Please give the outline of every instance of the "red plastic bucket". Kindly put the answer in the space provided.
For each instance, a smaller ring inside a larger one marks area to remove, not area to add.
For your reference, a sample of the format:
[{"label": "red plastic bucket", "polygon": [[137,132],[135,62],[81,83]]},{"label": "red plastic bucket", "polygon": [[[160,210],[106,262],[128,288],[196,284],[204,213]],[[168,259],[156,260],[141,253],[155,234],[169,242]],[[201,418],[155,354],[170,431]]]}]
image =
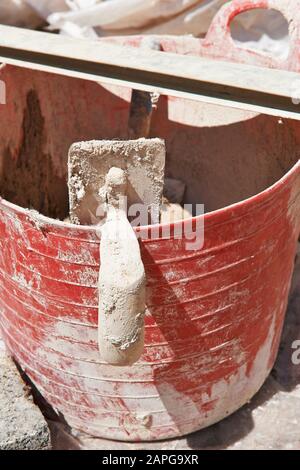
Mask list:
[{"label": "red plastic bucket", "polygon": [[[1,159],[0,244],[0,324],[7,347],[46,399],[71,426],[96,436],[121,440],[157,440],[189,433],[218,421],[245,404],[258,390],[271,370],[277,353],[286,307],[300,225],[300,165],[298,159],[300,148],[300,125],[297,121],[282,119],[180,99],[162,97],[154,114],[151,135],[167,139],[167,175],[184,180],[187,185],[185,203],[204,203],[207,214],[170,226],[171,237],[163,237],[162,230],[155,239],[148,238],[149,228],[140,228],[142,258],[147,274],[147,312],[145,322],[145,349],[142,357],[134,366],[117,368],[103,363],[99,356],[97,340],[98,304],[99,240],[94,227],[76,226],[61,221],[68,213],[66,177],[68,148],[73,141],[126,136],[131,90],[3,65],[0,78],[6,82],[7,104],[1,107],[0,150]],[[235,49],[227,33],[229,21],[239,12],[254,7],[277,7],[287,15],[288,11],[279,1],[233,1],[219,13],[206,40],[170,37],[159,37],[163,50],[187,54],[197,54],[296,70],[300,70],[295,41],[291,49],[294,59],[280,64],[265,56]],[[187,250],[190,231],[204,221],[204,246]],[[299,23],[294,21],[291,28],[294,42],[299,36]],[[124,38],[117,40],[137,46],[141,38]],[[228,47],[222,48],[224,37],[225,32]],[[181,227],[183,238],[175,237]]]}]

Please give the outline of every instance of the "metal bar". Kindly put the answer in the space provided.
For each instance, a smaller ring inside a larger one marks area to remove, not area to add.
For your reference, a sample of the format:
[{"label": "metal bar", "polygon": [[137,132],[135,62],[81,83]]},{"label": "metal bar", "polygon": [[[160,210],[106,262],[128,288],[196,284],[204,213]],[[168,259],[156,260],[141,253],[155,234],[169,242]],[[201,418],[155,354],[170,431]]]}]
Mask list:
[{"label": "metal bar", "polygon": [[145,51],[138,48],[120,46],[109,42],[96,41],[68,38],[57,35],[4,26],[0,26],[0,61],[9,64],[91,80],[112,83],[147,91],[154,91],[172,96],[178,96],[277,116],[293,118],[300,120],[300,107],[293,103],[291,96],[294,85],[300,82],[300,77],[298,73],[206,59],[192,56],[186,56],[157,51]]}]

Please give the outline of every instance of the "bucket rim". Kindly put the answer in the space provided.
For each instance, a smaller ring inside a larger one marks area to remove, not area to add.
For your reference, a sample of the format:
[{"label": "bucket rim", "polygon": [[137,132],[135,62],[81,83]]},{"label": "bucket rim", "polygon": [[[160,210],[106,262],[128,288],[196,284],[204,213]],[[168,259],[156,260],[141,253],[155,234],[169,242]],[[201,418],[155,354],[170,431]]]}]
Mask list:
[{"label": "bucket rim", "polygon": [[[240,209],[248,210],[255,205],[256,208],[263,205],[273,197],[277,196],[280,191],[285,189],[287,184],[300,172],[300,158],[291,169],[287,172],[278,180],[270,186],[254,195],[239,201],[209,212],[196,216],[170,223],[162,223],[137,227],[133,227],[136,233],[142,235],[152,229],[156,228],[158,233],[166,227],[175,229],[192,222],[196,222],[204,218],[205,223],[208,222],[211,224],[216,217],[231,213],[232,220],[240,215],[238,213]],[[41,225],[61,229],[76,230],[88,234],[96,234],[99,239],[99,226],[95,225],[78,225],[49,217],[42,214],[34,209],[24,208],[5,199],[0,196],[0,208],[13,213],[25,216],[33,216],[35,221],[39,221]],[[296,197],[300,197],[300,187],[299,192]],[[164,238],[158,236],[157,239]],[[237,213],[235,215],[233,211]]]}]

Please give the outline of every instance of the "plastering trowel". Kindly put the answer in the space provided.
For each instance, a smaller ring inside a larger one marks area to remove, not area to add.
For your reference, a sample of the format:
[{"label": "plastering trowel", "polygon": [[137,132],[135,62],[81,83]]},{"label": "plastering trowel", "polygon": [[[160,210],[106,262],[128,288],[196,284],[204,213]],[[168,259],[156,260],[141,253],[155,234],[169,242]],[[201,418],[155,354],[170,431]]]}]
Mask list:
[{"label": "plastering trowel", "polygon": [[102,359],[110,364],[122,366],[130,365],[139,359],[143,349],[144,337],[145,291],[145,273],[140,252],[139,244],[134,231],[128,219],[138,213],[143,225],[158,223],[164,183],[165,155],[165,143],[159,139],[143,139],[123,141],[94,141],[75,143],[70,147],[68,167],[69,175],[68,181],[70,205],[70,218],[73,223],[89,225],[98,223],[101,233],[100,249],[101,263],[99,275],[99,325],[98,334],[99,348]]}]

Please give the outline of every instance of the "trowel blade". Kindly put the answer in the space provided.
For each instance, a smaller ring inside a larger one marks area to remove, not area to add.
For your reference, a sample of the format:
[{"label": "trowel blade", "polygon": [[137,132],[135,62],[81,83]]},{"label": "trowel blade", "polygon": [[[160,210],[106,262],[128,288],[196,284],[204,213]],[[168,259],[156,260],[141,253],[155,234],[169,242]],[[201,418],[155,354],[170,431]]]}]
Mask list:
[{"label": "trowel blade", "polygon": [[[159,138],[151,139],[142,138],[137,140],[120,141],[116,140],[88,141],[75,143],[70,147],[68,165],[68,178],[70,217],[72,223],[84,225],[96,225],[105,219],[105,199],[103,192],[106,176],[111,167],[119,167],[126,172],[128,186],[127,191],[127,199],[128,215],[130,220],[139,219],[140,223],[135,225],[143,225],[159,223],[159,208],[161,204],[164,181],[165,159],[165,142]],[[138,213],[141,208],[144,214]],[[150,211],[153,216],[149,218]]]}]

